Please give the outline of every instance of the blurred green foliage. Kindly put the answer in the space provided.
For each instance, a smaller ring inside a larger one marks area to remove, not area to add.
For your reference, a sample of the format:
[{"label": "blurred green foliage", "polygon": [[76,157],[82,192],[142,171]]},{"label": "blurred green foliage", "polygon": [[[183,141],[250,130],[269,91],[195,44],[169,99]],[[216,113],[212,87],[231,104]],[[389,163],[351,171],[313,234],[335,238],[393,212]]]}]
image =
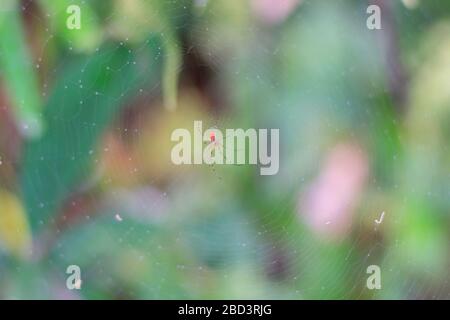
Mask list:
[{"label": "blurred green foliage", "polygon": [[[366,29],[366,1],[299,1],[290,8],[287,1],[230,0],[200,1],[174,0],[8,1],[0,11],[0,109],[0,169],[0,298],[74,299],[240,298],[301,299],[400,299],[449,298],[450,162],[450,3],[442,1],[418,1],[416,9],[407,6],[415,1],[382,1],[383,30]],[[170,163],[170,132],[177,127],[191,128],[197,118],[220,128],[281,128],[280,171],[277,176],[261,177],[253,166],[222,166],[176,167]],[[347,201],[328,179],[327,171],[337,170],[335,177],[355,175],[359,166],[368,171]],[[73,264],[82,267],[82,290],[66,289],[66,267]],[[79,4],[83,13],[81,30],[66,29],[67,5]],[[382,269],[382,290],[366,289],[367,267],[375,263]],[[343,160],[332,153],[339,145],[347,146]],[[386,214],[382,225],[374,222],[384,210]],[[37,133],[24,135],[24,124]]]}]

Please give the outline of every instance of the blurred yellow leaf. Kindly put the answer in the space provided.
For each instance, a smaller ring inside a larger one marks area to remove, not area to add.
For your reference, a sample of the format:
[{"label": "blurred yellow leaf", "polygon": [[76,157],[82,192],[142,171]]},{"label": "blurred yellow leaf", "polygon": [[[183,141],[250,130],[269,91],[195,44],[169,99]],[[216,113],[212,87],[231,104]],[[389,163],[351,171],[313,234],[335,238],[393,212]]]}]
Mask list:
[{"label": "blurred yellow leaf", "polygon": [[27,218],[23,207],[20,201],[15,195],[3,190],[0,190],[0,243],[4,248],[14,255],[21,257],[25,257],[29,251],[31,244],[31,234]]},{"label": "blurred yellow leaf", "polygon": [[[171,152],[174,144],[170,139],[173,130],[179,128],[185,128],[189,130],[193,130],[193,124],[195,120],[201,120],[208,123],[207,118],[204,114],[207,104],[203,97],[195,90],[187,89],[180,93],[178,103],[179,107],[177,112],[161,112],[157,114],[150,112],[142,117],[144,125],[139,129],[140,133],[139,138],[134,141],[133,151],[134,157],[137,161],[141,177],[148,176],[154,178],[181,172],[192,169],[191,166],[177,166],[173,164],[170,158]],[[205,123],[205,127],[212,126]],[[158,109],[163,111],[163,108]]]}]

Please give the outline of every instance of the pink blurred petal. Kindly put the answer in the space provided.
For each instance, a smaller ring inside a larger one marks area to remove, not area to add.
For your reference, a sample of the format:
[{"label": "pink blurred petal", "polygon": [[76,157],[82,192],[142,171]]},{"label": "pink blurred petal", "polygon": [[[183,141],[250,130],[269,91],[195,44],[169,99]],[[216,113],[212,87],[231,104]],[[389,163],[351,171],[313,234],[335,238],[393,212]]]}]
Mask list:
[{"label": "pink blurred petal", "polygon": [[301,198],[301,202],[299,207],[303,217],[312,230],[318,234],[328,237],[341,237],[347,234],[351,226],[353,218],[353,212],[362,192],[367,180],[369,169],[367,155],[356,145],[345,143],[336,146],[332,149],[327,158],[320,174],[306,193]]},{"label": "pink blurred petal", "polygon": [[253,10],[256,15],[262,19],[265,23],[270,24],[276,24],[284,21],[287,17],[299,4],[302,0],[251,0],[251,5]]}]

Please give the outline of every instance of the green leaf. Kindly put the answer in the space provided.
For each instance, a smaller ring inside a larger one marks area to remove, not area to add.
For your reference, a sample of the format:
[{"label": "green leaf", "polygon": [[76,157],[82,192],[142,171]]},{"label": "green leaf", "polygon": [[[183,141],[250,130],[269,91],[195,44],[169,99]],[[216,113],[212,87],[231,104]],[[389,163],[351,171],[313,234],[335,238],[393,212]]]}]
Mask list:
[{"label": "green leaf", "polygon": [[0,13],[0,76],[5,83],[6,88],[10,98],[13,109],[13,113],[18,123],[19,130],[26,136],[33,137],[38,136],[42,133],[43,125],[40,111],[41,105],[37,77],[34,71],[33,63],[28,51],[18,5],[16,1],[7,0],[5,4],[2,3]]},{"label": "green leaf", "polygon": [[47,261],[52,261],[60,270],[71,264],[76,264],[81,267],[83,280],[81,293],[88,299],[102,299],[133,298],[156,299],[160,298],[171,299],[188,298],[184,284],[190,280],[191,275],[177,265],[185,260],[184,253],[180,251],[179,244],[171,240],[177,235],[155,225],[151,226],[132,220],[125,215],[123,221],[119,222],[114,219],[114,213],[106,211],[93,214],[98,217],[68,230],[59,238],[59,245],[54,247]]},{"label": "green leaf", "polygon": [[163,101],[166,109],[172,111],[176,109],[177,105],[178,84],[179,76],[182,65],[182,44],[180,30],[187,27],[190,22],[192,1],[184,0],[160,1],[162,0],[118,0],[114,2],[113,8],[114,12],[121,12],[121,15],[113,14],[108,18],[108,29],[117,37],[132,43],[138,43],[150,32],[159,33],[161,37],[165,59],[163,69]]},{"label": "green leaf", "polygon": [[104,48],[91,57],[82,57],[68,66],[57,81],[45,110],[44,117],[48,124],[48,129],[40,140],[31,142],[26,145],[23,160],[23,170],[21,176],[21,185],[24,199],[33,230],[46,222],[51,214],[58,210],[62,202],[85,177],[95,156],[94,151],[99,138],[111,123],[128,98],[132,96],[145,85],[154,84],[160,79],[160,63],[154,58],[159,56],[159,44],[152,40],[150,48],[139,48],[139,58],[130,49],[123,46]]}]

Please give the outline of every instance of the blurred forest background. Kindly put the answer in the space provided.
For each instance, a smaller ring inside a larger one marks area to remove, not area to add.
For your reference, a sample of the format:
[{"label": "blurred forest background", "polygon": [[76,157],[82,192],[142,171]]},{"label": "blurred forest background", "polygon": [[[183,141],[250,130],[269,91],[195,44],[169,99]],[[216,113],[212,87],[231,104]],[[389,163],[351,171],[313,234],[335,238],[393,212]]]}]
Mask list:
[{"label": "blurred forest background", "polygon": [[[0,299],[230,299],[450,299],[450,1],[439,0],[327,0],[0,0]],[[170,160],[172,129],[192,128],[194,120],[203,120],[205,128],[280,128],[280,172],[274,176],[260,176],[257,166],[174,166]],[[66,289],[66,269],[70,265],[81,266],[82,290]],[[382,30],[369,30],[366,25],[368,4],[380,5]],[[369,290],[366,285],[368,265],[381,266],[382,290]],[[67,7],[73,3],[81,7],[81,30],[66,28]],[[375,222],[385,212],[382,223]]]}]

